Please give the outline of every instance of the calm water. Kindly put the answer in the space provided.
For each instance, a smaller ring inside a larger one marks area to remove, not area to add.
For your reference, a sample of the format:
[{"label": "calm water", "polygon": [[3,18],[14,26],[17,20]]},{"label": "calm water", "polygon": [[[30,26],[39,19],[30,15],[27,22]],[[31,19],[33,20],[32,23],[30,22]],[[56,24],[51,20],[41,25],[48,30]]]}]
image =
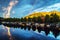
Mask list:
[{"label": "calm water", "polygon": [[52,32],[50,32],[48,36],[46,36],[44,31],[41,31],[39,34],[36,29],[36,31],[31,31],[33,30],[28,31],[26,28],[26,30],[18,28],[9,28],[5,26],[1,25],[0,26],[0,40],[60,40],[60,36],[59,35],[56,39],[54,36]]}]

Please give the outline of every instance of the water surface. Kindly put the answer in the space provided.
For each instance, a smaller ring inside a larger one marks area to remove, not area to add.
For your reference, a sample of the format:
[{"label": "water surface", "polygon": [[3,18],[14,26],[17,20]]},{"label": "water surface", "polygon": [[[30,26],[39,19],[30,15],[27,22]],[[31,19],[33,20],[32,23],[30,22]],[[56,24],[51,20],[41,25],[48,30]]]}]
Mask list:
[{"label": "water surface", "polygon": [[10,28],[6,26],[2,25],[0,25],[0,40],[60,40],[60,36],[59,35],[56,39],[54,36],[52,32],[49,32],[51,33],[47,36],[46,36],[44,31],[41,31],[39,34],[37,30],[35,31],[31,31],[33,30],[28,31],[26,28],[26,30],[18,28]]}]

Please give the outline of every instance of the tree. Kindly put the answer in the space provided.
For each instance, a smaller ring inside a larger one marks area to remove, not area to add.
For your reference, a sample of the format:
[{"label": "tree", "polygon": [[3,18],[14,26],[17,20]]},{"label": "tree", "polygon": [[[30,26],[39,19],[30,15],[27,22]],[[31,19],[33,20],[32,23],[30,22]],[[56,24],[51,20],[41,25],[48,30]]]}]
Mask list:
[{"label": "tree", "polygon": [[34,16],[32,19],[33,22],[36,22],[37,20],[36,16],[35,18]]},{"label": "tree", "polygon": [[54,19],[55,24],[57,22],[59,22],[59,16],[55,13],[53,17]]},{"label": "tree", "polygon": [[24,22],[27,22],[27,18],[25,16],[23,19]]},{"label": "tree", "polygon": [[28,22],[32,22],[32,18],[28,17]]},{"label": "tree", "polygon": [[50,17],[50,21],[51,23],[55,23],[59,22],[59,17],[56,13],[54,14],[49,15],[52,17]]},{"label": "tree", "polygon": [[45,17],[45,23],[50,23],[50,17],[51,16],[47,15]]},{"label": "tree", "polygon": [[40,16],[38,16],[37,18],[38,22],[37,20],[38,23],[42,23],[42,20]]},{"label": "tree", "polygon": [[24,22],[24,19],[22,18],[19,20],[22,22]]}]

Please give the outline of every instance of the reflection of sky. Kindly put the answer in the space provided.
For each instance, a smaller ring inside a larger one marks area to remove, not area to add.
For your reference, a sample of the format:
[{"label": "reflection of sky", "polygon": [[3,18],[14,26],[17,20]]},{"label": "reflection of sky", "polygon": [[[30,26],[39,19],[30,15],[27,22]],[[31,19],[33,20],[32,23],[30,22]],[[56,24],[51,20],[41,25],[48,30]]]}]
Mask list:
[{"label": "reflection of sky", "polygon": [[[11,13],[11,17],[22,17],[37,9],[42,8],[40,7],[44,8],[43,10],[45,10],[45,8],[43,7],[49,7],[51,5],[55,4],[60,3],[60,0],[18,0],[18,2],[12,9]],[[6,8],[8,5],[10,1],[11,0],[0,0],[0,16],[3,16],[1,14],[5,13],[4,12],[2,9],[2,7]],[[58,6],[57,5],[57,7],[58,7]],[[49,8],[47,8],[47,9],[48,9]],[[41,10],[40,9],[40,11],[41,11]],[[13,11],[14,11],[14,12],[13,13]]]},{"label": "reflection of sky", "polygon": [[[16,39],[23,38],[23,39],[26,38],[27,39],[32,37],[38,39],[39,40],[43,39],[44,40],[55,40],[53,34],[52,36],[52,32],[49,32],[51,33],[47,36],[46,36],[44,31],[41,31],[41,33],[38,33],[36,30],[35,32],[31,30],[29,32],[27,29],[25,30],[18,28],[11,28],[10,30],[12,37],[17,38],[15,37],[19,37]],[[7,39],[7,30],[5,28],[4,30],[1,24],[0,27],[0,33],[1,33],[0,37],[1,39],[4,35]],[[60,39],[60,36],[58,36],[57,39]]]}]

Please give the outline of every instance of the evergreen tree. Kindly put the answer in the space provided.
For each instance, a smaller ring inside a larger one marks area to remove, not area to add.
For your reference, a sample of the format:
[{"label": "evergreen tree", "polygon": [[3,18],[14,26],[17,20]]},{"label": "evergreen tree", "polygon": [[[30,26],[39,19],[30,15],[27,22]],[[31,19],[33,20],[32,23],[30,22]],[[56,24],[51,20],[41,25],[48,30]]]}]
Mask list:
[{"label": "evergreen tree", "polygon": [[52,17],[50,17],[50,21],[51,23],[55,23],[59,22],[59,17],[56,13],[54,14],[49,15]]},{"label": "evergreen tree", "polygon": [[22,18],[19,20],[22,22],[24,22],[24,19]]},{"label": "evergreen tree", "polygon": [[45,17],[45,23],[50,23],[50,17],[51,16],[47,15]]},{"label": "evergreen tree", "polygon": [[36,22],[37,20],[36,16],[35,18],[34,16],[32,19],[33,22]]},{"label": "evergreen tree", "polygon": [[32,22],[32,18],[28,17],[28,22]]},{"label": "evergreen tree", "polygon": [[40,16],[38,16],[37,18],[38,22],[37,20],[38,23],[42,23],[42,20]]},{"label": "evergreen tree", "polygon": [[27,18],[26,17],[22,19],[24,20],[22,21],[27,22]]}]

